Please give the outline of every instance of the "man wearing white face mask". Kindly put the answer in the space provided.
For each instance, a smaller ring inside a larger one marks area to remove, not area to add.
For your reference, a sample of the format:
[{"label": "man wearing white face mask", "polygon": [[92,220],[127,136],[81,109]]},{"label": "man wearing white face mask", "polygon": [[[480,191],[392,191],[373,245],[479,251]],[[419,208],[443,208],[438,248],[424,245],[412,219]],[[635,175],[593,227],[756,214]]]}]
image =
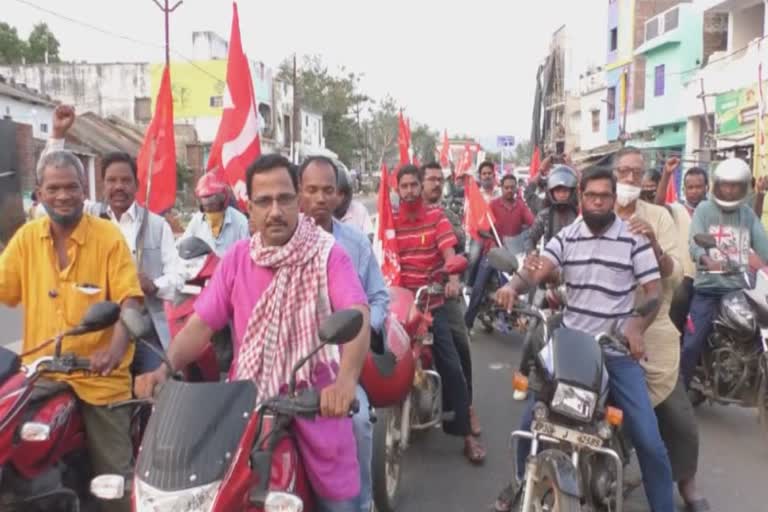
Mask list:
[{"label": "man wearing white face mask", "polygon": [[[639,363],[644,367],[649,395],[657,417],[660,432],[667,447],[674,479],[678,484],[679,491],[689,510],[702,510],[706,501],[697,494],[695,484],[698,456],[698,432],[693,410],[679,374],[680,354],[679,333],[669,315],[670,305],[675,291],[682,281],[686,246],[683,241],[678,241],[679,232],[668,210],[663,207],[641,200],[643,176],[646,172],[645,160],[640,150],[627,146],[617,153],[614,159],[614,174],[617,179],[617,199],[615,209],[616,214],[629,225],[631,231],[647,237],[658,260],[662,287],[661,304],[658,315],[645,332],[646,358]],[[644,302],[642,297],[638,297],[637,303]]]}]

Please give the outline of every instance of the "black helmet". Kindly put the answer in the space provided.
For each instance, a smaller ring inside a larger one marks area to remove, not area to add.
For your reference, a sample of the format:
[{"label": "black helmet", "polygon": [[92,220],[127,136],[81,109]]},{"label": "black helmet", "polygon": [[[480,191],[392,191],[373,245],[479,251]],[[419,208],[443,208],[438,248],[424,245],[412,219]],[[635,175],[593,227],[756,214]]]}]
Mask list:
[{"label": "black helmet", "polygon": [[337,192],[341,197],[340,201],[334,212],[334,216],[338,219],[342,219],[347,212],[353,195],[352,186],[347,172],[343,169],[338,169],[337,180]]},{"label": "black helmet", "polygon": [[[547,179],[547,198],[551,206],[572,205],[576,198],[577,178],[575,171],[566,165],[559,165],[550,172]],[[565,187],[571,190],[569,198],[566,202],[557,202],[554,197],[552,191],[558,187]]]}]

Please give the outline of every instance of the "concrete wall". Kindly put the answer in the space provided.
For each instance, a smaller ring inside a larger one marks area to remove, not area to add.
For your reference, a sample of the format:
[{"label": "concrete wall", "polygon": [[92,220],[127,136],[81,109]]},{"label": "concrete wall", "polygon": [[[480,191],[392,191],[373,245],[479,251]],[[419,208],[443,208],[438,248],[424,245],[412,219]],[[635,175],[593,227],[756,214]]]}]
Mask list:
[{"label": "concrete wall", "polygon": [[228,41],[212,31],[201,31],[199,32],[193,32],[192,36],[193,44],[193,55],[195,60],[227,59],[228,55]]},{"label": "concrete wall", "polygon": [[64,103],[75,105],[79,112],[91,111],[103,116],[115,115],[135,124],[135,98],[151,97],[149,65],[145,63],[121,63],[89,64],[63,63],[48,65],[40,64],[34,65],[0,66],[0,73]]},{"label": "concrete wall", "polygon": [[730,12],[729,29],[729,51],[734,51],[744,47],[753,40],[760,37],[764,34],[765,14],[765,7],[763,3],[758,4],[744,9],[735,9]]},{"label": "concrete wall", "polygon": [[7,118],[18,123],[29,125],[32,131],[32,137],[42,140],[49,138],[52,129],[51,125],[52,121],[53,107],[33,104],[8,97],[0,96],[0,118]]},{"label": "concrete wall", "polygon": [[[583,152],[603,145],[607,143],[607,117],[606,105],[604,101],[606,98],[606,88],[599,88],[581,96],[580,137],[580,147]],[[597,111],[599,116],[600,122],[598,131],[594,133],[592,122],[592,111]]]}]

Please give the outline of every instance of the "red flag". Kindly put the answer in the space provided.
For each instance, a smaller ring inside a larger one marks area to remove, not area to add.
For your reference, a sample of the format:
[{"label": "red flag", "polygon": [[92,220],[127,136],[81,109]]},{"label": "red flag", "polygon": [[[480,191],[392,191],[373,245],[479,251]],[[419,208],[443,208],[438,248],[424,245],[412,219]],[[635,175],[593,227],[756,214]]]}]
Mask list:
[{"label": "red flag", "polygon": [[541,158],[540,151],[538,146],[534,146],[534,149],[530,164],[529,175],[530,176],[529,180],[531,180],[537,176],[541,162]]},{"label": "red flag", "polygon": [[143,143],[138,153],[137,162],[139,187],[136,198],[138,203],[156,213],[161,213],[173,207],[176,198],[177,176],[175,143],[173,117],[173,102],[169,69],[166,65],[164,69],[156,102],[154,115],[147,129]]},{"label": "red flag", "polygon": [[678,197],[676,177],[675,175],[672,175],[668,183],[666,192],[665,197],[665,204],[672,204],[678,202]]},{"label": "red flag", "polygon": [[455,171],[455,178],[458,179],[462,177],[469,172],[472,166],[473,157],[471,148],[469,144],[466,144],[464,151],[457,164]]},{"label": "red flag", "polygon": [[227,80],[223,102],[223,112],[217,135],[211,149],[207,170],[211,170],[217,167],[221,177],[231,186],[240,207],[244,209],[247,202],[245,175],[246,169],[261,153],[256,104],[249,64],[242,47],[237,4],[233,1],[233,14],[229,47],[227,70]]},{"label": "red flag", "polygon": [[482,241],[478,234],[479,230],[487,231],[491,230],[491,223],[495,220],[488,204],[483,197],[475,180],[472,176],[465,175],[465,225],[467,233],[474,239]]},{"label": "red flag", "polygon": [[414,154],[412,161],[412,164],[417,167],[421,167],[421,164],[417,156]]},{"label": "red flag", "polygon": [[[381,244],[381,270],[387,286],[398,286],[400,281],[400,267],[398,255],[399,253],[395,231],[394,221],[388,188],[384,186],[380,186],[377,204],[378,216],[378,220],[377,243]],[[382,164],[381,177],[381,183],[387,183],[389,180],[388,172],[386,164]]]},{"label": "red flag", "polygon": [[400,158],[400,165],[405,165],[410,163],[409,151],[409,138],[410,140],[409,130],[403,117],[402,112],[399,113],[398,134],[398,143]]},{"label": "red flag", "polygon": [[448,168],[450,164],[450,146],[447,133],[445,129],[443,138],[442,145],[439,156],[439,162],[443,168]]}]

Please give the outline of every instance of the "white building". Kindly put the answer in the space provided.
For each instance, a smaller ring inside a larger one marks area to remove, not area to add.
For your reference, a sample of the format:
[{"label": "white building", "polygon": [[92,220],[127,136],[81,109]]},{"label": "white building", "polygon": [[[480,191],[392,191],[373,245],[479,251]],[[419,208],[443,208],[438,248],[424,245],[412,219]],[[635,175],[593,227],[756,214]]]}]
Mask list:
[{"label": "white building", "polygon": [[581,80],[580,90],[581,94],[580,139],[580,147],[581,151],[587,151],[607,144],[607,120],[606,87],[605,74],[602,68],[592,68]]},{"label": "white building", "polygon": [[52,100],[33,91],[11,82],[0,76],[0,118],[6,119],[32,126],[33,138],[44,140],[50,137],[52,115],[56,105]]}]

